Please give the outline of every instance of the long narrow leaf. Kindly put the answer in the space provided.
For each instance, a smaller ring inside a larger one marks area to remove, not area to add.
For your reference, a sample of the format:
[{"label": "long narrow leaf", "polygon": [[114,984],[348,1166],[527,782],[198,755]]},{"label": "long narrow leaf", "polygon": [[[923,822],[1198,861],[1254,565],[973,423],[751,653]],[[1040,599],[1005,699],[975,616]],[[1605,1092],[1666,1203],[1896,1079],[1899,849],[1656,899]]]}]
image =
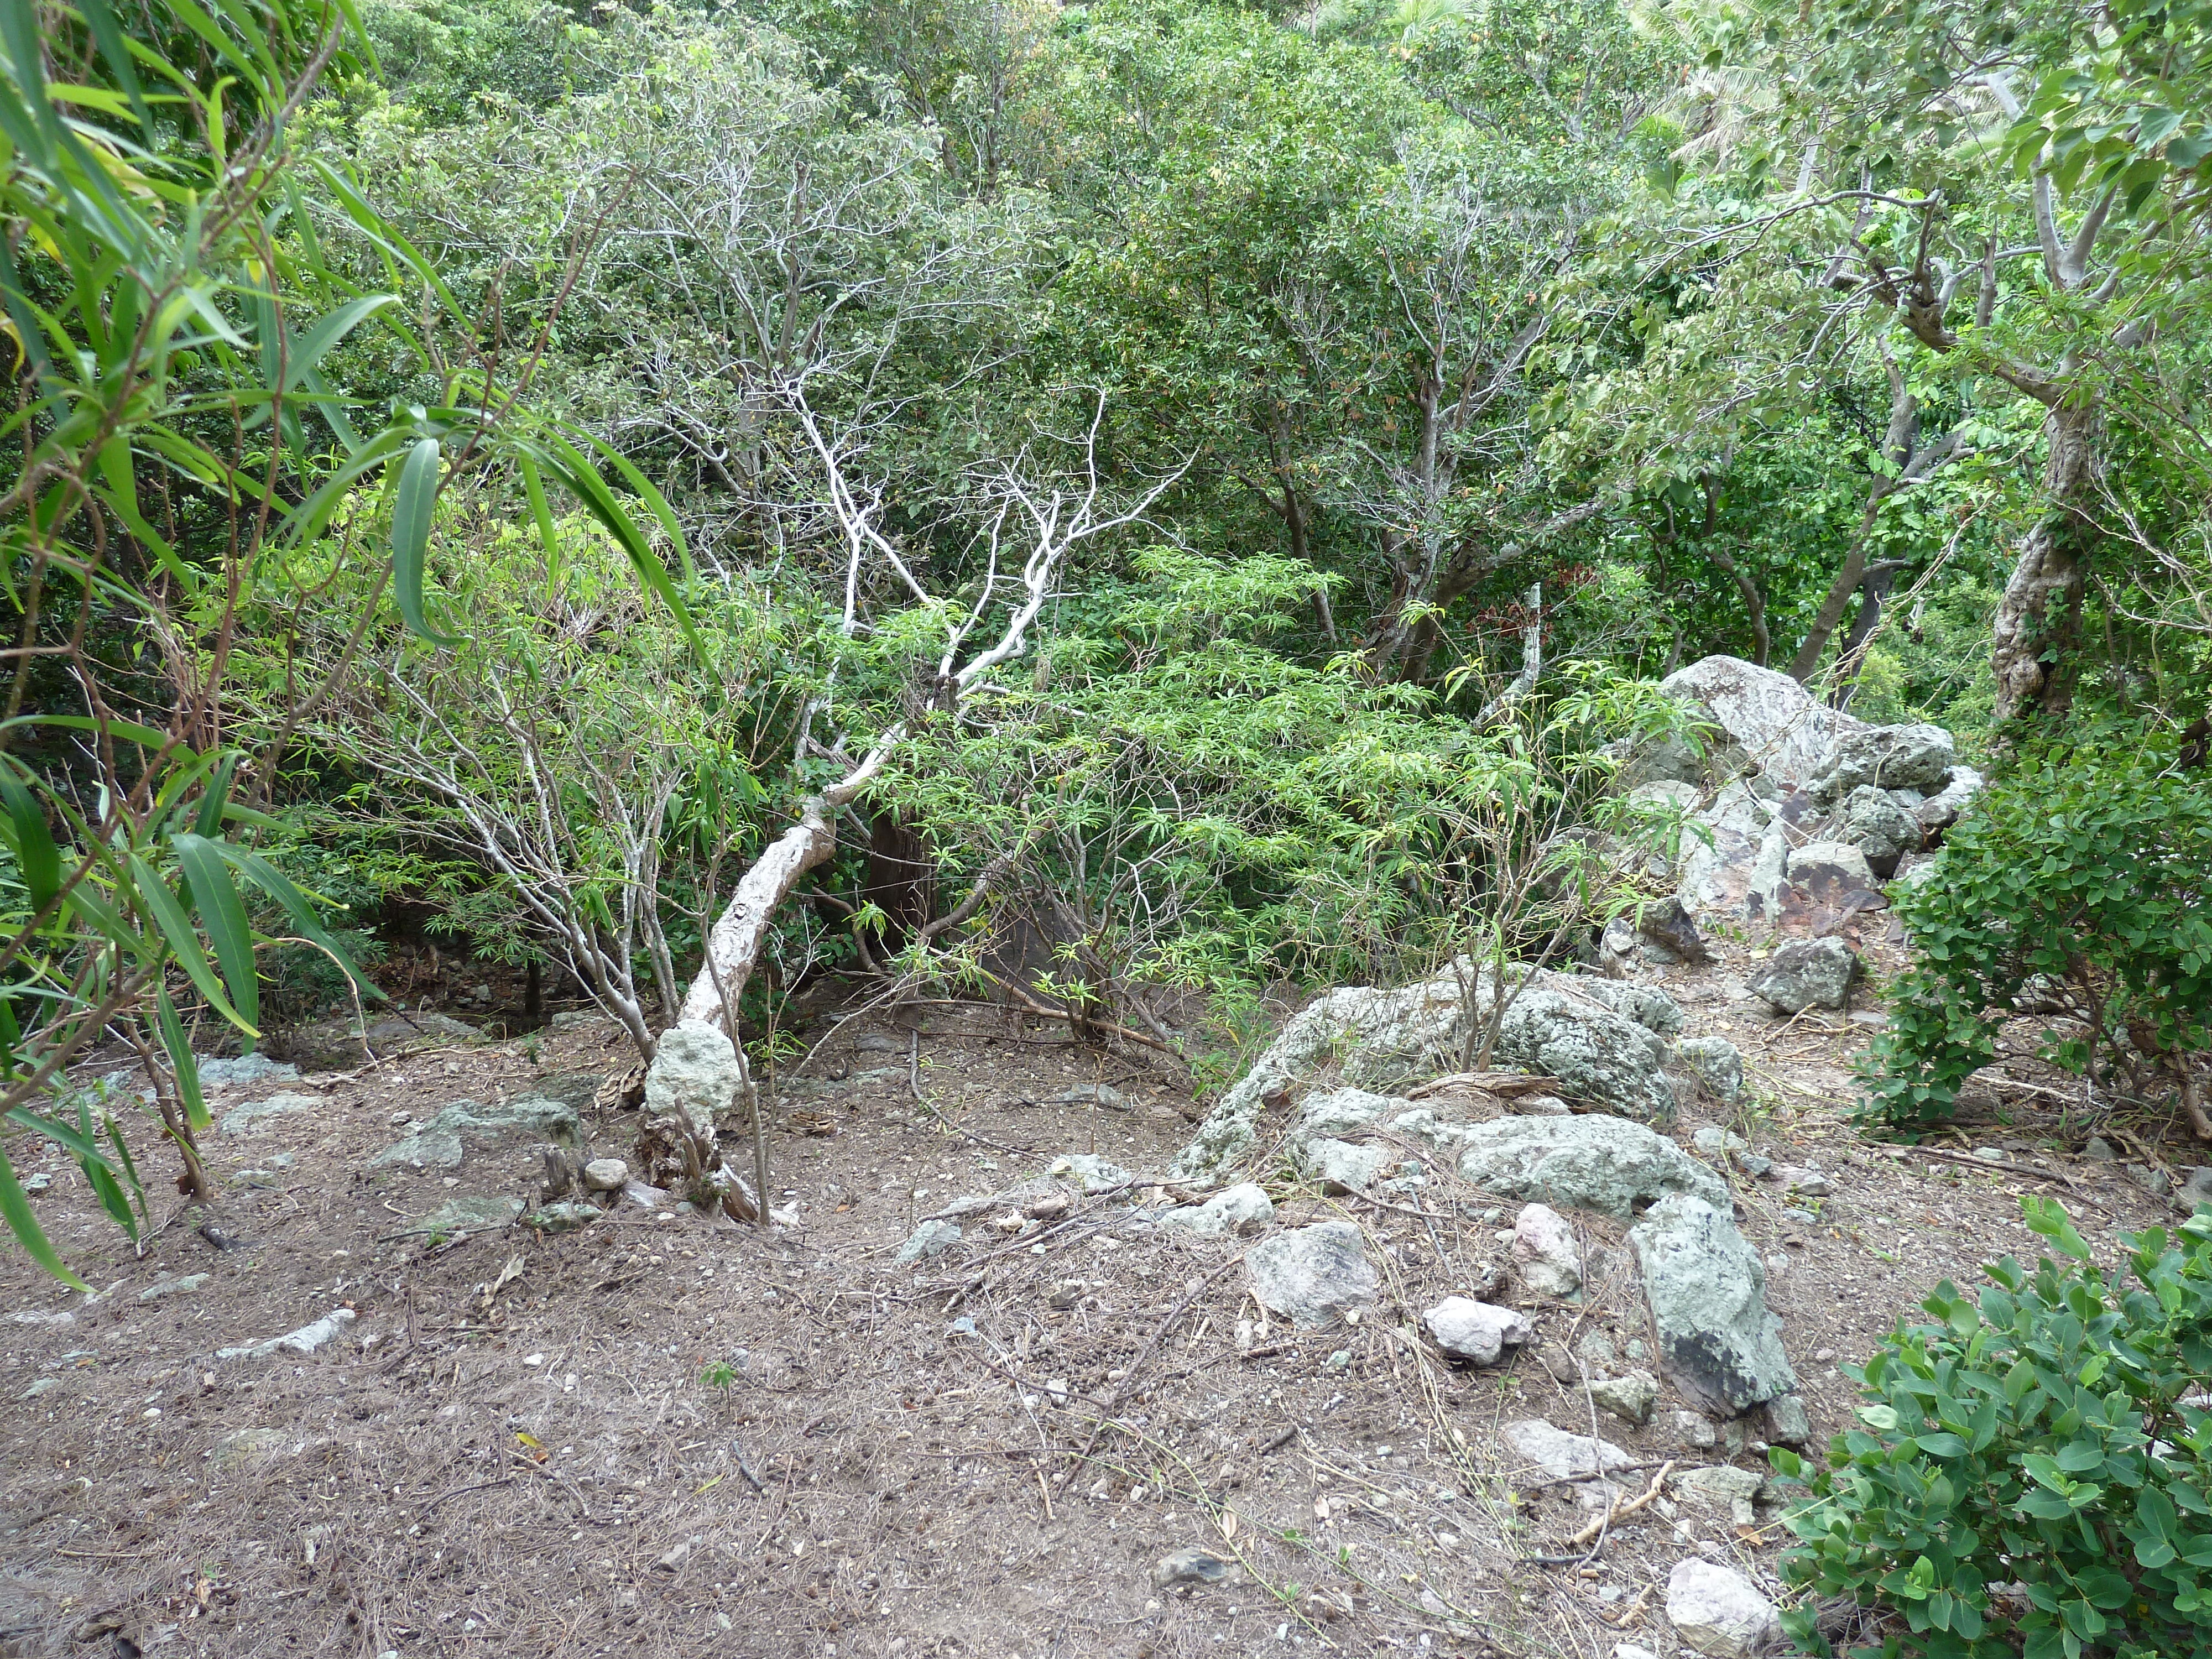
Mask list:
[{"label": "long narrow leaf", "polygon": [[229,793],[240,757],[235,750],[222,757],[202,799],[194,830],[199,837],[210,838],[219,836]]},{"label": "long narrow leaf", "polygon": [[611,463],[657,518],[670,538],[687,581],[696,574],[688,545],[676,515],[659,491],[632,462],[607,443],[587,434],[588,441]]},{"label": "long narrow leaf", "polygon": [[33,913],[45,909],[59,890],[61,858],[44,812],[32,792],[10,767],[0,767],[0,799],[3,799],[11,826],[15,848]]},{"label": "long narrow leaf", "polygon": [[104,1163],[104,1156],[96,1141],[61,1119],[43,1117],[19,1106],[6,1114],[6,1120],[33,1131],[59,1146],[77,1159]]},{"label": "long narrow leaf", "polygon": [[210,1121],[194,1056],[184,1025],[165,985],[157,991],[158,1020],[161,1033],[174,1073],[179,1094],[185,1106],[189,1123],[195,1131],[207,1127]]},{"label": "long narrow leaf", "polygon": [[[137,1228],[129,1204],[104,1157],[80,1159],[80,1166],[104,1211],[137,1242]],[[79,1126],[86,1139],[96,1145],[89,1113],[82,1096],[77,1102]]]},{"label": "long narrow leaf", "polygon": [[217,842],[215,845],[230,864],[280,905],[298,928],[301,936],[329,952],[357,988],[371,1000],[382,1000],[386,994],[372,983],[336,938],[323,926],[306,895],[258,853]]},{"label": "long narrow leaf", "polygon": [[258,970],[253,951],[251,928],[242,899],[228,867],[213,843],[197,834],[179,834],[172,841],[188,884],[196,908],[234,1002],[250,1024],[258,1024]]},{"label": "long narrow leaf", "polygon": [[[103,1113],[104,1127],[127,1179],[143,1224],[150,1229],[152,1223],[143,1182],[113,1115]],[[137,1236],[135,1231],[132,1235],[135,1242]]]},{"label": "long narrow leaf", "polygon": [[423,438],[412,447],[400,469],[392,518],[392,539],[396,600],[408,629],[420,637],[443,647],[459,642],[453,637],[441,635],[428,626],[422,610],[422,592],[428,544],[439,480],[440,442],[435,438]]},{"label": "long narrow leaf", "polygon": [[161,878],[135,854],[129,860],[133,885],[140,904],[149,914],[179,962],[201,994],[221,1014],[251,1036],[258,1037],[258,1029],[233,1007],[210,966],[188,913]]},{"label": "long narrow leaf", "polygon": [[9,1231],[39,1265],[54,1277],[74,1288],[89,1292],[90,1286],[66,1267],[45,1235],[3,1152],[0,1152],[0,1216],[4,1218]]},{"label": "long narrow leaf", "polygon": [[565,441],[556,437],[549,440],[544,449],[549,468],[593,517],[607,528],[623,547],[641,580],[667,605],[680,629],[702,659],[707,655],[705,645],[659,556],[590,463]]}]

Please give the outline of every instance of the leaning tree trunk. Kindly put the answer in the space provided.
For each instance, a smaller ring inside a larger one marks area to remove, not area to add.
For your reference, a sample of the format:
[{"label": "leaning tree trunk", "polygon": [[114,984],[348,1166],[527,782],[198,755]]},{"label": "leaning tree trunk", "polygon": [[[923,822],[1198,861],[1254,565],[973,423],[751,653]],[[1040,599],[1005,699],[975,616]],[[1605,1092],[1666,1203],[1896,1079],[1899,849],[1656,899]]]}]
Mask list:
[{"label": "leaning tree trunk", "polygon": [[2046,510],[2023,541],[1992,622],[1996,720],[2002,723],[2033,711],[2060,715],[2070,704],[2084,582],[2084,554],[2094,526],[2086,507],[2099,475],[2097,410],[2063,402],[2053,406],[2047,420]]}]

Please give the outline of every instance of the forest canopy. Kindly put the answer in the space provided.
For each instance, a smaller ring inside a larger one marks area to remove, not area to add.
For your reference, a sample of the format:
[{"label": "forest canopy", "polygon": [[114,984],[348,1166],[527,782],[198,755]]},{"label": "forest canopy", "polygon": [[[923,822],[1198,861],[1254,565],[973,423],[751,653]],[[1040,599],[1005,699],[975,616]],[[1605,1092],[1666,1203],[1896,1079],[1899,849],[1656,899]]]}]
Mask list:
[{"label": "forest canopy", "polygon": [[[1938,724],[1999,781],[2017,768],[2053,800],[2132,777],[2125,834],[2154,842],[2189,806],[2212,707],[2212,451],[2205,442],[2212,9],[2184,3],[1328,0],[1298,11],[1165,0],[548,4],[532,0],[90,0],[8,9],[5,304],[15,386],[4,502],[10,645],[0,1055],[17,1112],[103,1032],[124,1030],[157,1075],[161,1129],[196,1174],[194,1046],[365,1005],[397,927],[567,984],[617,1017],[644,1058],[678,1014],[726,1020],[772,1058],[781,1004],[821,974],[1012,998],[1186,1059],[1203,1086],[1233,1068],[1272,987],[1401,980],[1457,957],[1543,960],[1639,902],[1633,860],[1560,878],[1559,847],[1678,843],[1683,830],[1617,788],[1621,742],[1701,741],[1655,682],[1715,653],[1776,670],[1867,721]],[[2102,963],[2177,1055],[2201,1044],[2206,873],[2197,839],[2160,875],[2172,966]],[[1919,1055],[1883,1085],[1914,1115]]]}]

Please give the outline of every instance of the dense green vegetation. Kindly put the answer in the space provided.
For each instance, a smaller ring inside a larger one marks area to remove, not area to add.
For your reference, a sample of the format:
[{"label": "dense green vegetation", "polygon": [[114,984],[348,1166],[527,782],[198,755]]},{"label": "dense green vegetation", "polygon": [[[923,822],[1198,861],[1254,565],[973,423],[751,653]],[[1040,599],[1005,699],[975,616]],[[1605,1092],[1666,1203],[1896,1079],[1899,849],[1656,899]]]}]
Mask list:
[{"label": "dense green vegetation", "polygon": [[[1560,873],[1558,848],[1664,842],[1667,822],[1620,823],[1604,745],[1671,714],[1650,683],[1716,651],[1771,664],[1874,720],[1940,720],[2006,780],[1907,913],[1928,954],[1872,1093],[1893,1125],[1935,1117],[2029,975],[2071,983],[2132,1040],[2124,1063],[2183,1079],[2204,1039],[2203,724],[2212,688],[2206,427],[2207,15],[2196,5],[1744,3],[1329,0],[1297,14],[1179,0],[601,5],[397,0],[87,0],[11,9],[4,40],[8,325],[17,356],[4,514],[13,640],[4,742],[4,1103],[119,1181],[86,1123],[39,1116],[46,1083],[103,1029],[126,1032],[161,1078],[162,1131],[192,1164],[192,1046],[374,995],[369,961],[398,902],[460,949],[572,975],[652,1051],[740,873],[772,845],[800,848],[731,994],[749,1019],[825,966],[909,984],[997,988],[1026,936],[1030,981],[1092,1019],[1208,1063],[1199,1025],[1233,1040],[1271,983],[1405,975],[1462,951],[1532,953],[1638,899],[1632,858]],[[2122,842],[2159,854],[2106,880]]]}]

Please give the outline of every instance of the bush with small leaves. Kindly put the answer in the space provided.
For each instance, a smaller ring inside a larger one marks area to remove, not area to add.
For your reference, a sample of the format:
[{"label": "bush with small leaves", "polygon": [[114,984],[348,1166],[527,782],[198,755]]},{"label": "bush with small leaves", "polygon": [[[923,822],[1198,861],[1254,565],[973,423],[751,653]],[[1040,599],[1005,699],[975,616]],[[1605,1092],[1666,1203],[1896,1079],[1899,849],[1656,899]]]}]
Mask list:
[{"label": "bush with small leaves", "polygon": [[2160,1071],[2180,1080],[2192,1107],[2197,1099],[2189,1058],[2212,1047],[2212,787],[2179,763],[2174,738],[2130,732],[2031,751],[1984,793],[1948,837],[1928,881],[1895,900],[1917,960],[1891,985],[1889,1027],[1869,1048],[1862,1118],[1887,1128],[1910,1130],[1950,1118],[1960,1085],[1994,1057],[1997,1029],[2026,1003],[2057,1005],[2075,1017],[2044,1052],[2056,1064],[2080,1074],[2098,1068],[2141,1089]]},{"label": "bush with small leaves", "polygon": [[[2212,1370],[2212,1209],[2201,1211],[2174,1236],[2158,1227],[2126,1237],[2125,1272],[2108,1280],[2057,1203],[2027,1199],[2027,1224],[2069,1260],[2025,1268],[2009,1256],[1988,1268],[1993,1283],[1970,1298],[1946,1282],[1923,1304],[1937,1322],[1897,1329],[1852,1377],[1863,1384],[1857,1425],[1833,1441],[1830,1466],[1812,1478],[1813,1497],[1788,1517],[1799,1542],[1782,1558],[1781,1573],[1804,1597],[1783,1621],[1801,1651],[1832,1655],[1820,1613],[1842,1596],[1872,1612],[1872,1641],[1848,1652],[1896,1659],[2172,1659],[2212,1652],[2212,1418],[2203,1390]],[[1770,1455],[1784,1475],[1803,1475],[1806,1462],[1780,1449]]]}]

